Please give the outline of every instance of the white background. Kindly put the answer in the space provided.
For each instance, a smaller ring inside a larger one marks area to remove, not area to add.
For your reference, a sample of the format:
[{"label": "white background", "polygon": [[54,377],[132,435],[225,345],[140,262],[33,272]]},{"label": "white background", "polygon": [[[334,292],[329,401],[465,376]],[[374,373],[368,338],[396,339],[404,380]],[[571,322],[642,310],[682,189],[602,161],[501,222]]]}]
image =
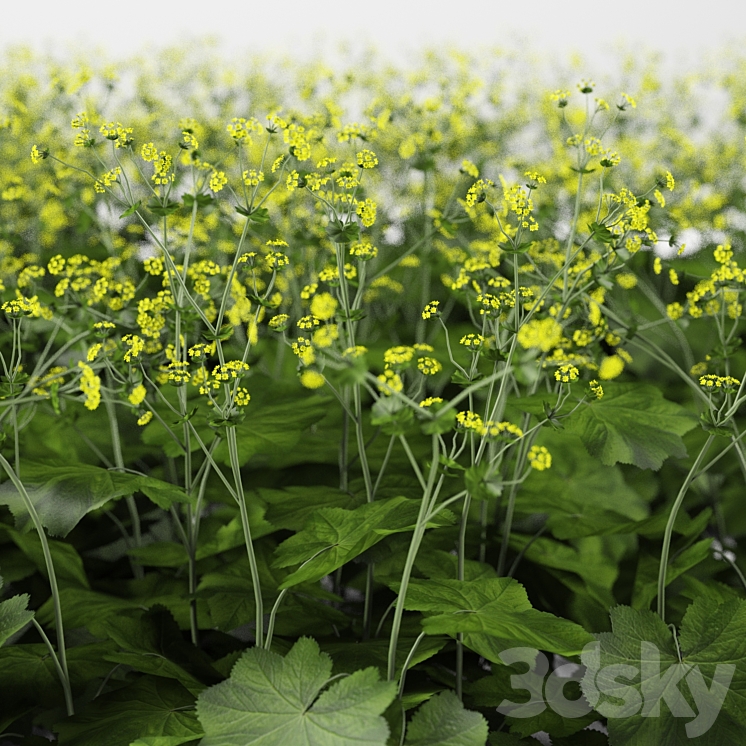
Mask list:
[{"label": "white background", "polygon": [[571,51],[582,52],[588,74],[611,68],[620,48],[639,54],[659,49],[679,69],[696,63],[702,53],[710,53],[728,43],[746,50],[746,0],[594,0],[431,0],[263,0],[180,0],[78,0],[0,0],[0,52],[12,44],[24,43],[60,56],[86,50],[115,59],[135,54],[150,45],[163,46],[189,42],[198,37],[211,36],[229,53],[272,52],[302,57],[317,52],[337,56],[341,39],[356,47],[371,44],[393,61],[407,62],[420,47],[453,44],[464,49],[504,48],[530,51],[569,62]]}]

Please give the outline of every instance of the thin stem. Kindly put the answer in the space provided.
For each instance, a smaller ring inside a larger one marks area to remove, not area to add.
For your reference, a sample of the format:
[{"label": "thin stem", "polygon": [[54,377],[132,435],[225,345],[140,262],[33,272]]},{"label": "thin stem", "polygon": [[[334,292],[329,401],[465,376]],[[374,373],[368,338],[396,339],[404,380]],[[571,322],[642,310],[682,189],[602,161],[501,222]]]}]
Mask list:
[{"label": "thin stem", "polygon": [[233,471],[236,495],[240,513],[251,574],[256,610],[256,646],[263,647],[263,602],[258,568],[251,535],[251,530],[243,487],[239,464],[236,431],[235,426],[231,425],[226,428],[228,445],[231,465]]},{"label": "thin stem", "polygon": [[439,441],[436,435],[432,435],[432,459],[427,482],[424,491],[417,520],[406,559],[401,582],[395,608],[388,654],[388,681],[394,681],[396,669],[396,654],[398,640],[405,603],[407,590],[415,560],[426,528],[428,512],[431,508],[431,499],[437,499],[437,492],[433,492],[439,461]]},{"label": "thin stem", "polygon": [[710,434],[684,480],[670,513],[664,534],[658,579],[658,587],[657,610],[661,620],[665,622],[665,594],[667,569],[674,523],[687,491],[716,434]]},{"label": "thin stem", "polygon": [[24,485],[13,470],[9,462],[0,453],[0,463],[18,491],[30,516],[41,542],[42,550],[50,584],[54,609],[60,672],[60,677],[65,695],[67,713],[70,716],[74,714],[69,675],[67,663],[62,615],[58,584],[48,541],[42,523],[34,505],[29,496]]},{"label": "thin stem", "polygon": [[[458,553],[458,580],[463,582],[465,578],[465,558],[466,532],[469,512],[471,504],[471,494],[467,492],[463,505],[461,521],[459,532]],[[463,633],[458,633],[456,647],[456,693],[459,699],[463,699]]]}]

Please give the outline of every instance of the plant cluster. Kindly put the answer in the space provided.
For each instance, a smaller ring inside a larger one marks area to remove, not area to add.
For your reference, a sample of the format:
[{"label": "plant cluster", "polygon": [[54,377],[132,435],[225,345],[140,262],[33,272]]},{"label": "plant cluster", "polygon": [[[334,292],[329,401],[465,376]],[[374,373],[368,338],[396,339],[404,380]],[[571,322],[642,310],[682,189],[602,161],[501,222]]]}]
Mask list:
[{"label": "plant cluster", "polygon": [[[213,78],[164,57],[158,76],[139,71],[132,106],[114,69],[56,68],[20,52],[2,84],[0,194],[0,571],[5,599],[0,605],[0,743],[76,746],[226,746],[230,744],[420,744],[514,746],[544,731],[555,745],[683,743],[687,726],[664,687],[654,697],[657,717],[608,715],[618,689],[572,679],[565,696],[591,703],[581,717],[543,706],[546,653],[557,671],[597,641],[597,667],[630,663],[647,641],[664,650],[670,673],[696,665],[704,687],[715,689],[718,663],[737,664],[722,709],[699,743],[734,743],[745,734],[744,578],[736,549],[746,527],[739,505],[746,470],[742,304],[746,272],[738,258],[746,227],[742,211],[746,89],[736,73],[719,76],[730,97],[729,128],[698,145],[663,101],[652,71],[644,70],[635,90],[599,97],[596,84],[583,79],[574,91],[508,92],[503,79],[474,74],[467,55],[432,55],[404,87],[391,71],[336,74],[316,64],[297,70],[285,90],[269,72],[255,69],[245,90],[226,69],[221,90],[202,90]],[[513,648],[533,650],[540,706],[527,716],[503,710],[522,667],[505,656]],[[340,103],[352,92],[365,102],[353,120]],[[631,684],[649,707],[652,696],[642,677]],[[682,684],[687,713],[701,700]],[[180,89],[179,113],[167,102]]]}]

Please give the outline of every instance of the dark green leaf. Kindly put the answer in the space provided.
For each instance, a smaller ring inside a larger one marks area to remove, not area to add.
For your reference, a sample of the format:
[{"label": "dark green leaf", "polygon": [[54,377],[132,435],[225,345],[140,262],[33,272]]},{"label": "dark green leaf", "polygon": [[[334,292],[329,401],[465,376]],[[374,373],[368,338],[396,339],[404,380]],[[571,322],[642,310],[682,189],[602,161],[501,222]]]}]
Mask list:
[{"label": "dark green leaf", "polygon": [[[30,599],[28,594],[24,594],[14,596],[0,603],[0,647],[13,635],[20,630],[34,618],[34,612],[27,609],[28,603]],[[3,581],[0,577],[0,590],[3,586]]]},{"label": "dark green leaf", "polygon": [[746,641],[743,632],[746,615],[746,602],[735,600],[714,608],[707,600],[690,606],[683,620],[679,642],[681,661],[670,629],[651,611],[617,607],[611,610],[612,632],[598,635],[599,645],[582,656],[587,669],[581,685],[588,700],[600,714],[607,717],[611,743],[623,746],[646,746],[650,744],[684,745],[693,742],[714,746],[744,742],[746,738],[744,701],[746,697]]},{"label": "dark green leaf", "polygon": [[660,390],[652,385],[638,383],[630,384],[604,382],[604,396],[600,400],[581,404],[578,410],[564,421],[568,431],[578,434],[591,455],[599,458],[605,465],[613,465],[618,462],[632,464],[644,469],[659,469],[665,459],[671,456],[682,458],[687,455],[681,436],[696,426],[696,418],[679,405],[664,399]]},{"label": "dark green leaf", "polygon": [[423,630],[429,634],[448,634],[454,636],[458,633],[464,633],[464,644],[489,660],[499,662],[499,653],[506,648],[524,645],[565,655],[577,655],[592,638],[582,627],[570,621],[532,608],[523,586],[509,578],[486,578],[474,581],[442,580],[411,580],[405,603],[405,609],[426,612],[422,622]]},{"label": "dark green leaf", "polygon": [[[318,580],[359,555],[384,538],[387,534],[411,530],[417,518],[419,507],[417,501],[402,497],[398,497],[364,504],[351,512],[340,508],[321,508],[311,516],[305,529],[286,540],[278,547],[274,567],[287,567],[298,564],[303,565],[283,581],[279,588],[287,588],[299,583]],[[441,523],[445,516],[439,515],[437,520]]]},{"label": "dark green leaf", "polygon": [[174,745],[186,743],[201,736],[203,732],[194,712],[194,696],[177,681],[155,677],[142,677],[133,684],[101,696],[91,702],[79,713],[56,724],[54,729],[59,735],[59,746],[129,746],[138,739],[158,736],[184,740],[166,742]]},{"label": "dark green leaf", "polygon": [[185,640],[169,612],[164,608],[156,606],[148,611],[136,610],[124,610],[101,621],[91,623],[90,627],[97,636],[110,638],[121,648],[121,652],[107,654],[106,660],[129,665],[141,672],[178,680],[191,689],[200,689],[221,680],[221,676],[212,667],[207,656]]}]

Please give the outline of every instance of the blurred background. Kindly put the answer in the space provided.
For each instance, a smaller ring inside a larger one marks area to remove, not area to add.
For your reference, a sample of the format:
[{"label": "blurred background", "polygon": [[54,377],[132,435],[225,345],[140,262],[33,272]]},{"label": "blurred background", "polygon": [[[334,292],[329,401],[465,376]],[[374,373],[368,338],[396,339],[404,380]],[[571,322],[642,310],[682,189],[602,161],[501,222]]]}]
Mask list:
[{"label": "blurred background", "polygon": [[195,39],[207,37],[227,55],[253,53],[288,54],[296,58],[321,55],[329,63],[348,59],[350,54],[373,45],[381,55],[400,65],[410,61],[422,47],[455,45],[465,50],[504,48],[542,57],[546,64],[572,64],[578,71],[592,76],[613,68],[623,53],[640,56],[659,53],[662,63],[681,71],[746,40],[746,5],[740,0],[716,0],[694,3],[652,2],[648,0],[626,0],[622,3],[600,3],[594,0],[531,0],[521,3],[504,0],[469,0],[462,2],[415,0],[314,0],[259,1],[255,0],[180,0],[131,0],[121,3],[86,2],[62,3],[57,0],[39,0],[15,4],[0,25],[0,50],[19,43],[60,56],[96,50],[118,59],[146,49],[192,43]]}]

